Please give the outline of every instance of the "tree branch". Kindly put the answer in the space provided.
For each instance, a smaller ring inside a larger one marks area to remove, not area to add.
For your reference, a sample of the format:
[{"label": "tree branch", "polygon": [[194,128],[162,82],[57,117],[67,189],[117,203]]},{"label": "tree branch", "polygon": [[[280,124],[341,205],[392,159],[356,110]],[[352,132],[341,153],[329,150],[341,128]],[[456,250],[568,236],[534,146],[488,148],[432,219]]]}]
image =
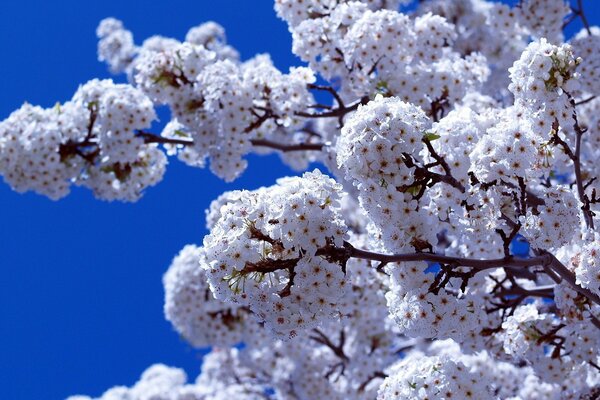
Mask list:
[{"label": "tree branch", "polygon": [[337,117],[339,122],[340,126],[343,126],[343,119],[345,115],[357,109],[359,105],[363,105],[367,104],[370,100],[368,96],[365,96],[360,99],[347,106],[343,105],[339,105],[338,107],[324,112],[318,113],[296,112],[295,115],[305,118],[328,118]]},{"label": "tree branch", "polygon": [[574,164],[574,169],[579,200],[583,203],[582,210],[584,214],[586,225],[589,229],[594,229],[593,212],[592,212],[589,199],[585,193],[581,168],[581,147],[582,137],[586,130],[580,126],[578,119],[575,100],[569,93],[566,93],[572,107],[572,114],[574,122],[573,127],[576,134],[576,142],[575,153],[570,156]]},{"label": "tree branch", "polygon": [[[250,141],[253,146],[262,147],[267,147],[285,152],[300,151],[321,151],[326,145],[322,143],[308,143],[288,144],[284,144],[268,140],[269,139],[251,139]],[[182,139],[159,136],[148,132],[139,132],[137,136],[144,138],[145,143],[152,143],[169,144],[189,146],[193,146],[193,140],[189,139]]]},{"label": "tree branch", "polygon": [[519,267],[524,268],[546,264],[552,260],[548,254],[538,256],[525,259],[517,258],[513,256],[495,259],[475,259],[456,257],[430,253],[412,253],[390,254],[382,254],[355,248],[348,244],[347,250],[350,258],[356,258],[377,261],[385,263],[402,262],[416,262],[421,261],[435,263],[440,263],[473,268],[479,271],[503,267]]},{"label": "tree branch", "polygon": [[173,138],[156,135],[152,133],[143,131],[137,132],[137,136],[143,138],[145,143],[149,144],[151,143],[168,144],[188,146],[193,146],[193,140],[189,139],[183,139]]},{"label": "tree branch", "polygon": [[577,0],[577,8],[576,10],[572,9],[580,18],[584,27],[589,35],[591,36],[592,34],[589,23],[585,14],[583,7],[583,1],[581,0]]},{"label": "tree branch", "polygon": [[282,151],[282,152],[303,151],[321,151],[326,145],[322,143],[310,143],[288,144],[283,144],[275,142],[265,139],[252,139],[251,142],[253,146],[262,147],[266,147]]}]

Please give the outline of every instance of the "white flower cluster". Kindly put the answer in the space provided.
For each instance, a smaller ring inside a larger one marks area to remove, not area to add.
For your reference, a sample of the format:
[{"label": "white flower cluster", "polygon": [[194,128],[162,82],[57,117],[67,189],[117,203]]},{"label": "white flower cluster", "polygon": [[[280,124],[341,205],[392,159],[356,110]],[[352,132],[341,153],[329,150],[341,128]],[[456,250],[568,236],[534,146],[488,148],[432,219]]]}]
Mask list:
[{"label": "white flower cluster", "polygon": [[357,111],[347,122],[337,143],[337,162],[346,172],[346,178],[352,182],[361,191],[367,190],[370,185],[375,183],[379,186],[400,186],[413,183],[412,169],[406,165],[404,154],[416,159],[420,158],[419,154],[424,147],[422,140],[431,123],[420,108],[402,101],[397,98],[386,98],[380,96],[364,106],[360,106]]},{"label": "white flower cluster", "polygon": [[[386,286],[379,275],[365,261],[349,260],[347,267],[347,275],[353,289],[347,293],[346,300],[340,307],[343,314],[341,319],[328,319],[318,328],[298,337],[291,341],[278,340],[274,343],[267,343],[263,340],[254,342],[244,353],[252,368],[260,376],[264,376],[276,392],[276,397],[306,399],[323,398],[345,400],[357,400],[375,397],[378,387],[382,381],[381,371],[397,360],[396,349],[406,345],[407,341],[399,338],[393,323],[389,320],[384,295]],[[360,244],[365,238],[354,237]],[[369,310],[364,310],[367,303]]]},{"label": "white flower cluster", "polygon": [[[295,26],[306,20],[317,18],[328,15],[341,3],[348,2],[347,0],[340,1],[338,0],[308,0],[304,1],[286,0],[275,0],[275,10],[278,16],[283,19],[291,26]],[[413,0],[357,0],[372,10],[384,9],[397,10],[402,5],[408,4]]]},{"label": "white flower cluster", "polygon": [[5,120],[0,123],[0,173],[4,179],[15,191],[22,192],[32,190],[56,200],[68,194],[71,181],[77,177],[83,167],[84,160],[76,157],[69,157],[61,156],[60,151],[61,146],[69,141],[78,141],[83,139],[86,133],[87,113],[75,104],[69,103],[64,105],[48,109],[25,104],[18,110],[14,112]]},{"label": "white flower cluster", "polygon": [[164,276],[163,281],[165,292],[165,317],[186,340],[195,347],[205,347],[216,346],[220,347],[233,346],[243,341],[259,327],[250,316],[248,310],[230,303],[226,304],[215,299],[210,289],[206,277],[205,270],[200,263],[207,263],[202,249],[192,245],[184,247],[174,260]]},{"label": "white flower cluster", "polygon": [[[195,383],[187,383],[187,376],[182,369],[170,367],[162,364],[156,364],[149,367],[132,387],[118,386],[110,389],[95,400],[225,400],[229,399],[252,400],[264,399],[265,387],[251,379],[252,371],[246,370],[238,361],[239,354],[235,348],[225,350],[215,350],[205,357],[202,372]],[[90,396],[71,396],[66,400],[93,400]],[[243,378],[243,383],[236,382],[236,377],[240,382]]]},{"label": "white flower cluster", "polygon": [[[517,359],[526,360],[538,377],[547,382],[560,384],[569,379],[573,379],[573,386],[564,389],[577,393],[586,388],[586,383],[576,379],[585,375],[588,371],[590,361],[597,360],[597,355],[600,332],[589,323],[576,323],[566,327],[562,325],[557,327],[551,315],[539,313],[537,304],[528,304],[518,307],[515,311],[502,325],[504,340],[504,349],[507,354],[511,354]],[[553,332],[557,332],[558,336],[553,336]]]},{"label": "white flower cluster", "polygon": [[147,144],[136,133],[149,127],[156,117],[152,103],[142,92],[128,85],[116,84],[109,80],[92,80],[79,88],[70,102],[47,109],[26,104],[0,123],[0,170],[6,181],[17,191],[33,190],[56,200],[68,194],[71,182],[94,190],[96,197],[107,200],[136,201],[146,187],[154,185],[162,179],[167,157],[152,144]]},{"label": "white flower cluster", "polygon": [[561,41],[563,37],[562,30],[564,18],[572,12],[568,2],[564,0],[525,0],[519,3],[519,7],[515,7],[516,14],[521,25],[525,27],[532,36],[536,38],[546,38],[553,42]]},{"label": "white flower cluster", "polygon": [[[73,101],[84,105],[87,110],[97,108],[97,117],[93,124],[92,136],[98,140],[98,161],[94,161],[87,169],[82,185],[91,188],[97,197],[108,200],[119,199],[129,201],[137,201],[145,188],[157,184],[163,177],[167,161],[165,155],[153,144],[147,144],[136,133],[150,127],[152,122],[156,117],[152,103],[141,91],[129,85],[113,83],[109,80],[93,80],[80,87],[73,97]],[[92,124],[92,115],[88,123]]]},{"label": "white flower cluster", "polygon": [[519,356],[524,355],[529,349],[530,344],[541,334],[536,330],[537,326],[536,322],[540,321],[541,323],[546,322],[547,326],[550,326],[549,315],[540,315],[537,308],[534,304],[530,304],[517,308],[513,315],[508,318],[503,324],[503,328],[505,333],[504,340],[504,348],[507,354],[513,354]]},{"label": "white flower cluster", "polygon": [[[204,167],[209,158],[211,170],[218,176],[228,181],[237,178],[248,164],[242,157],[252,150],[251,139],[265,139],[271,136],[287,141],[294,140],[292,134],[304,127],[304,121],[295,114],[315,102],[306,85],[316,81],[313,72],[307,68],[292,68],[288,74],[280,73],[267,55],[260,55],[244,63],[238,62],[238,54],[227,44],[223,28],[215,23],[206,23],[189,31],[184,42],[160,37],[151,38],[137,49],[137,55],[126,68],[132,81],[157,104],[167,104],[171,111],[172,119],[161,134],[167,138],[188,139],[192,142],[183,149],[181,145],[169,146],[169,154],[179,153],[179,158],[190,166]],[[101,28],[120,22],[110,19],[101,22]],[[303,155],[305,160],[310,160],[310,156]],[[103,48],[103,38],[98,45]],[[306,162],[299,161],[303,167]]]},{"label": "white flower cluster", "polygon": [[[439,156],[443,158],[451,169],[452,175],[466,189],[464,193],[448,185],[437,185],[428,190],[431,202],[429,206],[436,214],[445,231],[445,235],[450,244],[445,252],[469,257],[484,258],[494,258],[502,255],[502,247],[499,236],[493,230],[501,226],[500,218],[502,206],[505,201],[499,189],[493,186],[485,190],[471,185],[471,175],[487,182],[487,173],[497,167],[494,161],[477,163],[483,155],[471,156],[477,154],[486,142],[491,152],[498,152],[508,148],[496,142],[504,141],[512,143],[509,135],[496,134],[494,126],[500,123],[502,116],[495,101],[488,97],[473,94],[466,97],[464,101],[432,127],[433,140],[431,144]],[[437,165],[433,171],[444,174],[443,169]],[[430,155],[427,162],[436,162]],[[501,160],[498,155],[491,160]]]},{"label": "white flower cluster", "polygon": [[490,75],[482,88],[483,92],[498,98],[506,97],[506,88],[509,82],[507,70],[518,57],[527,44],[526,31],[519,25],[518,10],[512,9],[506,4],[481,0],[456,0],[452,1],[440,0],[431,0],[424,2],[420,2],[417,11],[420,14],[432,13],[443,17],[455,25],[455,31],[457,35],[453,42],[453,48],[464,56],[474,52],[480,53],[485,57],[490,68]]},{"label": "white flower cluster", "polygon": [[357,188],[361,205],[378,228],[382,230],[383,240],[389,251],[397,251],[417,242],[435,243],[435,233],[429,221],[430,216],[427,210],[419,206],[419,202],[413,198],[423,187],[415,183],[416,178],[413,163],[419,163],[421,159],[420,153],[424,148],[423,138],[432,124],[420,108],[395,98],[379,97],[360,108],[351,117],[343,128],[336,147],[338,166],[345,172],[345,178]]},{"label": "white flower cluster", "polygon": [[[386,267],[391,276],[390,290],[386,295],[390,314],[398,325],[400,332],[410,337],[418,337],[444,339],[452,338],[460,342],[465,341],[470,333],[478,330],[487,319],[480,293],[472,293],[474,284],[470,286],[471,292],[458,296],[442,290],[438,293],[433,293],[430,289],[435,277],[434,273],[424,273],[428,266],[425,262],[419,263],[395,265]],[[457,281],[458,287],[461,283]]]},{"label": "white flower cluster", "polygon": [[227,44],[225,29],[217,23],[212,21],[209,21],[190,29],[186,35],[185,42],[188,42],[194,45],[200,45],[209,50],[214,51],[219,59],[228,59],[235,60],[239,59],[239,54],[235,49]]},{"label": "white flower cluster", "polygon": [[[265,340],[265,331],[257,324],[246,319],[206,319],[207,311],[236,310],[236,305],[213,299],[208,291],[204,269],[201,265],[203,249],[187,245],[174,260],[164,279],[166,292],[165,309],[167,317],[186,340],[195,345],[204,345],[206,341],[215,346],[233,345],[243,334],[244,350],[239,353],[234,349],[230,352],[220,350],[209,355],[204,361],[202,373],[196,383],[202,387],[215,386],[214,382],[226,383],[220,388],[225,394],[246,387],[246,380],[263,382],[280,396],[309,399],[325,396],[332,399],[349,400],[375,397],[381,379],[380,372],[397,360],[396,349],[406,345],[399,339],[396,327],[389,317],[385,297],[387,278],[371,267],[368,261],[352,259],[347,261],[346,270],[347,289],[338,304],[339,314],[336,318],[324,319],[316,329],[306,331],[291,340]],[[231,192],[231,196],[223,196],[212,204],[210,214],[230,204],[239,204],[240,192]],[[368,247],[365,234],[351,237],[353,242],[362,247]],[[226,324],[232,332],[223,331]],[[369,304],[369,310],[365,313],[365,304]],[[238,375],[235,384],[230,379]]]},{"label": "white flower cluster", "polygon": [[580,86],[583,91],[592,95],[600,95],[600,78],[599,74],[600,68],[600,27],[591,27],[591,35],[588,35],[585,29],[579,32],[570,42],[575,55],[582,58],[582,62],[578,67]]},{"label": "white flower cluster", "polygon": [[[226,180],[233,180],[246,168],[246,161],[241,157],[250,151],[252,139],[262,139],[271,137],[278,129],[295,131],[303,127],[304,122],[296,116],[296,112],[303,111],[307,105],[313,103],[312,95],[307,91],[307,84],[314,83],[315,77],[308,68],[292,68],[289,74],[283,74],[275,68],[268,56],[259,56],[239,66],[228,60],[218,62],[204,69],[198,76],[197,90],[204,102],[203,110],[217,121],[214,125],[213,140],[216,144],[207,148],[211,161],[211,168],[214,173]],[[187,131],[195,129],[188,126]]]},{"label": "white flower cluster", "polygon": [[[600,113],[595,112],[600,105],[600,98],[596,97],[584,104],[577,105],[576,108],[580,126],[587,130],[581,139],[581,165],[582,173],[591,178],[585,183],[590,187],[586,190],[591,193],[595,190],[597,194],[600,194],[600,183],[597,179],[592,181],[593,177],[600,177],[600,163],[597,162],[600,156]],[[594,219],[598,222],[600,215],[600,202],[590,204],[591,209],[596,213]],[[573,138],[575,135],[571,130],[565,139]],[[569,170],[563,166],[562,173],[566,173],[572,177]],[[572,139],[569,143],[573,144]]]},{"label": "white flower cluster", "polygon": [[309,64],[311,69],[318,72],[327,79],[342,77],[343,92],[349,99],[382,92],[387,95],[396,96],[429,110],[432,102],[441,101],[452,103],[462,98],[468,90],[479,86],[487,77],[489,72],[485,58],[475,53],[463,57],[449,47],[456,35],[454,26],[438,15],[426,14],[413,19],[396,11],[394,7],[373,10],[361,2],[343,2],[331,5],[322,13],[310,11],[315,2],[295,3],[292,13],[283,3],[276,7],[287,21],[293,36],[293,52]]},{"label": "white flower cluster", "polygon": [[[449,340],[434,342],[427,350],[427,356],[446,357],[463,364],[468,368],[470,372],[481,376],[483,382],[487,382],[491,391],[496,397],[485,394],[481,397],[477,396],[474,398],[492,398],[512,400],[531,400],[548,399],[552,400],[567,399],[580,399],[587,390],[582,378],[586,376],[585,370],[577,370],[573,373],[564,376],[561,383],[550,383],[541,379],[533,368],[526,366],[518,366],[506,361],[500,361],[492,357],[485,351],[472,355],[466,355],[462,353],[460,346]],[[586,375],[592,385],[599,379],[593,373]],[[551,369],[553,365],[544,365]],[[579,337],[573,340],[579,340]]]},{"label": "white flower cluster", "polygon": [[543,199],[545,204],[539,207],[537,215],[529,211],[523,219],[523,234],[529,239],[529,243],[535,248],[544,249],[557,249],[571,242],[579,233],[581,224],[580,215],[580,203],[576,198],[572,190],[567,187],[556,186],[545,191]]},{"label": "white flower cluster", "polygon": [[511,79],[509,89],[514,95],[516,105],[524,108],[527,112],[532,114],[531,119],[536,122],[533,126],[534,132],[542,138],[549,139],[552,122],[557,121],[559,126],[565,128],[573,126],[572,115],[572,108],[568,97],[579,88],[578,74],[575,70],[582,60],[573,55],[572,47],[566,43],[560,46],[553,45],[543,38],[529,44],[520,57],[509,70]]},{"label": "white flower cluster", "polygon": [[578,262],[575,271],[577,280],[577,284],[585,288],[587,288],[597,293],[600,293],[600,238],[595,238],[595,240],[585,244],[578,258]]},{"label": "white flower cluster", "polygon": [[[375,236],[381,240],[384,249],[391,252],[400,252],[416,249],[420,252],[437,243],[436,234],[439,228],[439,218],[448,218],[448,214],[436,213],[438,207],[445,205],[455,208],[460,223],[470,224],[472,215],[464,215],[461,203],[463,196],[453,188],[448,189],[449,196],[443,195],[444,189],[437,192],[429,188],[422,199],[417,196],[425,183],[414,184],[417,177],[415,165],[423,165],[424,139],[430,135],[431,124],[420,109],[394,98],[379,98],[360,108],[346,123],[336,146],[339,167],[346,173],[346,179],[356,185],[361,204],[373,222],[372,229]],[[423,272],[428,268],[426,263],[389,267],[392,278],[391,289],[387,295],[390,312],[402,332],[410,337],[453,338],[463,341],[468,333],[476,329],[487,317],[481,306],[482,299],[474,292],[458,297],[454,294],[442,292],[435,294],[430,290],[435,275]],[[481,122],[482,127],[477,126],[455,134],[470,136],[472,141],[464,141],[465,153],[472,149],[486,123]],[[451,143],[449,134],[439,148],[453,153],[457,160],[461,159],[460,153]],[[465,185],[468,179],[466,169],[452,163],[452,155],[448,160],[458,171],[458,176]],[[443,134],[443,122],[433,129]],[[475,115],[472,111],[462,110],[462,115]],[[492,212],[488,218],[492,220],[498,217]],[[488,242],[485,246],[487,253],[491,253]],[[474,208],[481,211],[485,213],[485,208]],[[457,318],[461,324],[453,323]]]},{"label": "white flower cluster", "polygon": [[216,298],[246,306],[273,331],[282,336],[295,336],[299,330],[314,326],[326,318],[338,316],[338,301],[344,296],[346,281],[340,265],[330,262],[319,256],[318,250],[329,245],[341,247],[346,236],[346,226],[340,215],[340,185],[316,170],[311,173],[305,173],[302,178],[287,178],[278,180],[277,185],[250,192],[241,192],[237,201],[226,204],[220,208],[221,216],[204,240],[204,249],[207,261],[205,265],[208,282]]},{"label": "white flower cluster", "polygon": [[111,72],[116,73],[124,72],[133,60],[136,54],[137,50],[134,42],[132,33],[124,28],[122,22],[113,18],[105,18],[99,25],[96,32],[99,39],[98,48],[98,58],[100,62],[105,62],[109,65]]},{"label": "white flower cluster", "polygon": [[416,354],[407,357],[397,363],[389,369],[389,375],[384,381],[379,390],[377,400],[419,400],[438,399],[442,400],[461,399],[474,399],[493,398],[489,388],[491,382],[484,379],[483,373],[473,373],[462,363],[456,362],[448,357],[430,357]]},{"label": "white flower cluster", "polygon": [[539,148],[541,148],[541,141],[538,136],[534,134],[530,119],[524,115],[518,108],[514,107],[503,110],[495,124],[487,129],[486,133],[476,145],[469,156],[472,164],[472,171],[480,181],[484,182],[501,181],[501,180],[515,182],[518,177],[528,180],[529,178],[536,179],[542,174],[543,160],[539,155]]}]

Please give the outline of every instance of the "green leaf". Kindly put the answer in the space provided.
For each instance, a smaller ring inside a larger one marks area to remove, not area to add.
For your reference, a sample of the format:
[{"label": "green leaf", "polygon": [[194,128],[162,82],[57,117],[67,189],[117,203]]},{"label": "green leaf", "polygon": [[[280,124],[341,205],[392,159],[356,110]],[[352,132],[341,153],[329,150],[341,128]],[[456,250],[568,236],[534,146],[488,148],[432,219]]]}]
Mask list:
[{"label": "green leaf", "polygon": [[173,132],[175,136],[184,137],[186,137],[187,139],[188,136],[184,131],[180,130],[176,130]]},{"label": "green leaf", "polygon": [[98,106],[98,101],[92,101],[87,104],[88,111],[89,110],[93,110],[97,108]]},{"label": "green leaf", "polygon": [[408,189],[405,191],[414,196],[417,196],[421,189],[422,184],[415,184],[417,185],[413,185],[407,188]]},{"label": "green leaf", "polygon": [[438,139],[442,136],[436,134],[432,132],[425,132],[423,139],[430,141],[433,141]]},{"label": "green leaf", "polygon": [[388,87],[388,85],[387,81],[381,80],[376,85],[376,90],[381,91],[387,91]]}]

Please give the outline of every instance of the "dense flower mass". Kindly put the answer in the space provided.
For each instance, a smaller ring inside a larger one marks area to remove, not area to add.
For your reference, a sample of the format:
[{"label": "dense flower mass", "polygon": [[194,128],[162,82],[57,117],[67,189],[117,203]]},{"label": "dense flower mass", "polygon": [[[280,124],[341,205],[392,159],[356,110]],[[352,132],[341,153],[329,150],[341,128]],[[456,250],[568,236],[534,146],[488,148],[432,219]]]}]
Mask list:
[{"label": "dense flower mass", "polygon": [[593,242],[588,243],[584,245],[580,254],[578,255],[579,259],[575,271],[577,279],[577,283],[583,287],[591,289],[596,292],[600,292],[600,241],[597,237]]},{"label": "dense flower mass", "polygon": [[98,198],[109,200],[116,199],[134,201],[138,199],[146,187],[154,185],[162,179],[167,161],[163,152],[157,149],[155,144],[147,144],[136,132],[148,128],[156,117],[152,102],[139,90],[129,85],[115,84],[110,80],[92,80],[79,88],[71,101],[46,109],[27,104],[0,123],[0,152],[1,156],[0,169],[5,180],[17,191],[33,190],[56,200],[68,194],[71,183],[91,188]]},{"label": "dense flower mass", "polygon": [[447,358],[416,356],[409,356],[392,367],[389,375],[379,389],[378,400],[404,399],[408,400],[419,399],[429,399],[433,398],[447,400],[455,398],[463,399],[484,398],[489,391],[486,385],[486,381],[482,379],[481,373],[477,374],[471,373],[464,364],[455,362]]},{"label": "dense flower mass", "polygon": [[270,328],[281,334],[295,336],[298,330],[313,326],[326,317],[334,318],[338,313],[337,309],[346,289],[344,275],[339,266],[319,256],[318,250],[329,246],[342,246],[347,229],[340,213],[340,186],[316,170],[299,178],[280,179],[277,185],[252,192],[243,192],[221,207],[219,218],[204,241],[204,249],[207,261],[204,266],[209,284],[217,299],[230,301],[247,307]]},{"label": "dense flower mass", "polygon": [[[302,172],[314,161],[326,166],[332,178],[316,169],[256,190],[232,190],[216,198],[206,212],[207,234],[201,244],[184,246],[164,275],[165,315],[175,331],[194,347],[212,348],[195,383],[188,383],[181,369],[152,365],[132,387],[114,387],[101,396],[101,400],[316,399],[502,399],[513,400],[597,398],[600,391],[600,162],[600,85],[600,28],[590,25],[582,1],[524,0],[514,6],[486,0],[362,0],[275,0],[275,12],[289,25],[293,51],[304,64],[282,73],[265,53],[244,61],[227,42],[224,28],[212,21],[190,29],[183,41],[154,35],[138,46],[121,21],[109,17],[98,25],[98,58],[113,72],[127,75],[127,85],[96,79],[81,86],[70,101],[48,108],[25,104],[0,123],[0,175],[18,192],[33,191],[55,200],[67,195],[72,185],[88,187],[100,199],[134,201],[162,179],[169,155],[232,182],[245,171],[248,153],[278,153],[284,163]],[[159,132],[153,132],[157,106],[167,106],[171,118]],[[570,38],[563,28],[579,22],[584,28]]]},{"label": "dense flower mass", "polygon": [[192,245],[188,245],[182,249],[163,278],[165,293],[165,316],[182,336],[195,347],[226,346],[232,346],[244,341],[247,336],[259,326],[250,317],[250,313],[247,308],[221,302],[215,299],[210,289],[201,263],[206,263],[203,249]]}]

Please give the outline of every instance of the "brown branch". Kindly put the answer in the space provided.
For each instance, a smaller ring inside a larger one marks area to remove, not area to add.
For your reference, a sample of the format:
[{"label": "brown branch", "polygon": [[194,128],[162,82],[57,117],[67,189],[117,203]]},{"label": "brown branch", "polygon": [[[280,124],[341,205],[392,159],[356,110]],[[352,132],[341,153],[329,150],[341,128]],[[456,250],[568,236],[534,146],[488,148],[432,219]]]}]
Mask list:
[{"label": "brown branch", "polygon": [[575,20],[578,16],[575,12],[573,8],[571,6],[571,14],[566,17],[562,24],[562,25],[561,29],[564,30],[569,24]]},{"label": "brown branch", "polygon": [[254,263],[246,262],[244,267],[239,272],[244,275],[256,272],[261,273],[270,273],[275,272],[281,270],[288,270],[292,269],[296,266],[300,259],[299,258],[285,259],[271,259],[267,258]]},{"label": "brown branch", "polygon": [[593,218],[594,214],[591,208],[590,200],[586,194],[583,179],[581,168],[581,156],[582,136],[588,130],[581,127],[579,123],[576,108],[576,104],[574,99],[570,94],[565,92],[572,107],[573,127],[575,134],[575,150],[573,151],[569,145],[559,136],[558,131],[559,127],[557,119],[553,122],[552,126],[554,133],[549,143],[561,146],[566,155],[570,158],[573,163],[573,167],[575,176],[575,181],[579,199],[583,205],[581,207],[587,227],[593,230],[594,226]]},{"label": "brown branch", "polygon": [[[96,102],[90,102],[87,107],[90,113],[87,128],[87,133],[85,138],[80,142],[75,142],[71,140],[64,143],[59,146],[59,154],[62,162],[73,155],[78,155],[90,164],[94,164],[100,152],[97,141],[95,139],[93,134],[94,126],[98,116],[98,106]],[[85,150],[91,150],[86,152]]]},{"label": "brown branch", "polygon": [[268,108],[263,110],[265,112],[261,115],[258,115],[253,109],[252,111],[255,116],[257,116],[257,119],[244,129],[244,133],[249,133],[254,130],[258,128],[265,122],[270,119],[276,119],[279,117],[270,109]]},{"label": "brown branch", "polygon": [[594,95],[585,99],[575,102],[575,106],[577,106],[582,105],[594,100],[597,97]]},{"label": "brown branch", "polygon": [[253,146],[262,147],[266,147],[278,150],[283,152],[302,151],[321,151],[326,145],[322,143],[310,143],[288,144],[284,144],[275,142],[265,139],[251,139],[250,141]]},{"label": "brown branch", "polygon": [[[526,205],[532,208],[536,208],[539,206],[545,205],[545,201],[541,198],[529,190],[525,189],[525,195],[524,197]],[[502,185],[515,190],[518,186],[510,182],[502,180],[500,183]]]},{"label": "brown branch", "polygon": [[572,114],[574,122],[573,127],[576,134],[576,138],[575,153],[571,156],[574,166],[578,196],[580,200],[583,204],[582,209],[587,227],[592,230],[594,229],[593,213],[590,204],[589,199],[585,193],[581,168],[581,147],[582,137],[586,130],[587,129],[581,127],[579,123],[576,108],[576,104],[574,98],[568,93],[566,93],[572,107]]},{"label": "brown branch", "polygon": [[600,296],[588,289],[582,287],[576,283],[576,278],[574,274],[558,260],[555,256],[548,252],[543,250],[538,250],[536,253],[540,256],[546,256],[550,262],[542,265],[545,265],[555,273],[559,280],[554,279],[558,284],[563,280],[567,282],[570,287],[591,301],[599,305],[600,305]]},{"label": "brown branch", "polygon": [[156,135],[152,133],[143,131],[138,131],[136,135],[139,137],[143,138],[145,143],[148,144],[152,143],[167,144],[179,145],[188,146],[193,146],[193,140],[189,139],[182,139],[167,137]]},{"label": "brown branch", "polygon": [[455,179],[451,172],[450,167],[445,159],[436,152],[431,142],[428,138],[424,138],[423,140],[430,154],[442,168],[444,171],[444,176],[439,177],[440,181],[447,183],[459,190],[461,193],[465,193],[465,188],[459,181]]},{"label": "brown branch", "polygon": [[[267,147],[285,152],[298,151],[321,151],[326,145],[322,143],[312,143],[284,144],[264,139],[251,139],[250,141],[253,146],[262,147]],[[143,138],[145,143],[153,143],[168,144],[189,146],[193,146],[193,140],[189,139],[182,139],[159,136],[148,132],[141,131],[136,134]]]},{"label": "brown branch", "polygon": [[341,126],[343,126],[343,119],[345,115],[357,109],[359,105],[367,104],[370,100],[368,96],[365,96],[360,99],[347,106],[344,105],[340,105],[336,108],[320,113],[295,112],[295,115],[300,117],[307,118],[330,118],[337,117]]},{"label": "brown branch", "polygon": [[[579,400],[598,400],[600,397],[600,386],[595,386],[591,388],[589,388],[587,392],[580,395]],[[590,364],[599,370],[600,370],[600,369],[597,365],[592,362],[590,362]]]},{"label": "brown branch", "polygon": [[319,85],[313,84],[309,84],[307,85],[308,89],[323,91],[325,91],[329,93],[333,96],[337,103],[340,108],[345,108],[345,105],[339,94],[333,87],[329,86]]},{"label": "brown branch", "polygon": [[365,391],[367,385],[375,379],[380,378],[380,379],[384,379],[388,377],[389,376],[382,371],[376,371],[371,375],[358,387],[357,391],[360,392],[364,392],[364,389]]},{"label": "brown branch", "polygon": [[[557,283],[564,280],[576,291],[594,303],[600,305],[600,296],[593,292],[576,284],[576,276],[552,254],[544,250],[535,250],[536,256],[529,258],[518,258],[511,256],[494,259],[477,259],[448,256],[439,254],[419,252],[413,253],[385,254],[355,248],[348,242],[344,242],[344,247],[337,247],[329,245],[318,249],[315,255],[323,257],[330,262],[338,263],[344,268],[348,259],[353,258],[377,261],[382,265],[404,262],[420,262],[441,263],[444,267],[445,275],[455,276],[448,273],[453,269],[461,267],[473,268],[468,272],[461,272],[456,276],[463,279],[463,286],[467,285],[465,281],[478,272],[490,269],[501,268],[527,268],[535,266],[542,266],[548,275]],[[246,262],[244,268],[240,271],[243,275],[256,272],[261,273],[270,273],[282,270],[288,270],[292,281],[294,269],[301,257],[297,257],[289,259],[272,259],[266,258],[254,263]],[[256,236],[253,232],[253,238],[271,243],[273,239],[265,235]],[[545,296],[549,295],[546,288],[533,294]]]},{"label": "brown branch", "polygon": [[552,299],[554,298],[554,285],[543,286],[535,287],[530,289],[526,289],[518,285],[517,286],[513,286],[509,288],[504,288],[495,293],[499,296],[506,296],[523,295],[529,297],[538,297]]},{"label": "brown branch", "polygon": [[597,317],[590,313],[590,320],[595,327],[599,329],[600,329],[600,321]]},{"label": "brown branch", "polygon": [[555,145],[560,146],[563,150],[566,155],[574,162],[575,155],[569,145],[560,137],[558,131],[559,127],[557,119],[552,123],[553,135],[548,143]]},{"label": "brown branch", "polygon": [[310,338],[318,343],[322,344],[326,346],[340,359],[345,362],[350,362],[349,357],[345,353],[343,349],[345,342],[345,333],[343,329],[340,331],[340,335],[339,344],[335,345],[328,336],[318,329],[316,328],[312,330],[317,336],[310,336]]},{"label": "brown branch", "polygon": [[356,248],[348,244],[344,250],[348,253],[350,258],[356,258],[377,261],[385,263],[404,262],[413,262],[420,261],[460,266],[473,268],[479,271],[496,268],[505,267],[518,267],[525,268],[547,264],[552,260],[549,254],[544,254],[539,256],[526,259],[512,257],[507,257],[495,259],[474,259],[448,256],[432,253],[415,253],[393,254],[382,254]]},{"label": "brown branch", "polygon": [[521,227],[521,222],[516,223],[511,220],[505,215],[503,213],[503,218],[507,219],[512,227],[511,232],[507,236],[503,229],[496,229],[496,231],[500,236],[503,242],[503,249],[505,258],[510,256],[510,245],[518,233]]},{"label": "brown branch", "polygon": [[572,9],[573,12],[579,16],[582,22],[582,23],[590,37],[592,34],[588,20],[583,9],[583,1],[581,0],[577,0],[577,9]]},{"label": "brown branch", "polygon": [[88,103],[88,110],[90,111],[90,115],[87,127],[87,133],[86,138],[83,140],[86,141],[90,140],[93,136],[93,129],[98,116],[98,106],[97,102],[92,102]]},{"label": "brown branch", "polygon": [[444,116],[446,107],[449,104],[448,97],[449,94],[447,89],[445,89],[441,96],[437,99],[431,102],[430,106],[430,110],[429,114],[434,122],[438,122]]},{"label": "brown branch", "polygon": [[[412,195],[416,199],[420,199],[424,194],[427,187],[433,187],[437,182],[442,182],[452,186],[463,193],[465,192],[465,187],[451,175],[445,174],[440,174],[429,170],[427,167],[418,165],[411,155],[407,153],[403,153],[403,160],[408,168],[414,168],[414,181],[410,184],[395,187],[400,191],[405,192],[412,189],[419,189],[417,193]],[[440,156],[435,153],[440,160],[444,160]],[[439,162],[441,161],[437,160],[435,161]],[[432,148],[434,152],[436,151]]]}]

